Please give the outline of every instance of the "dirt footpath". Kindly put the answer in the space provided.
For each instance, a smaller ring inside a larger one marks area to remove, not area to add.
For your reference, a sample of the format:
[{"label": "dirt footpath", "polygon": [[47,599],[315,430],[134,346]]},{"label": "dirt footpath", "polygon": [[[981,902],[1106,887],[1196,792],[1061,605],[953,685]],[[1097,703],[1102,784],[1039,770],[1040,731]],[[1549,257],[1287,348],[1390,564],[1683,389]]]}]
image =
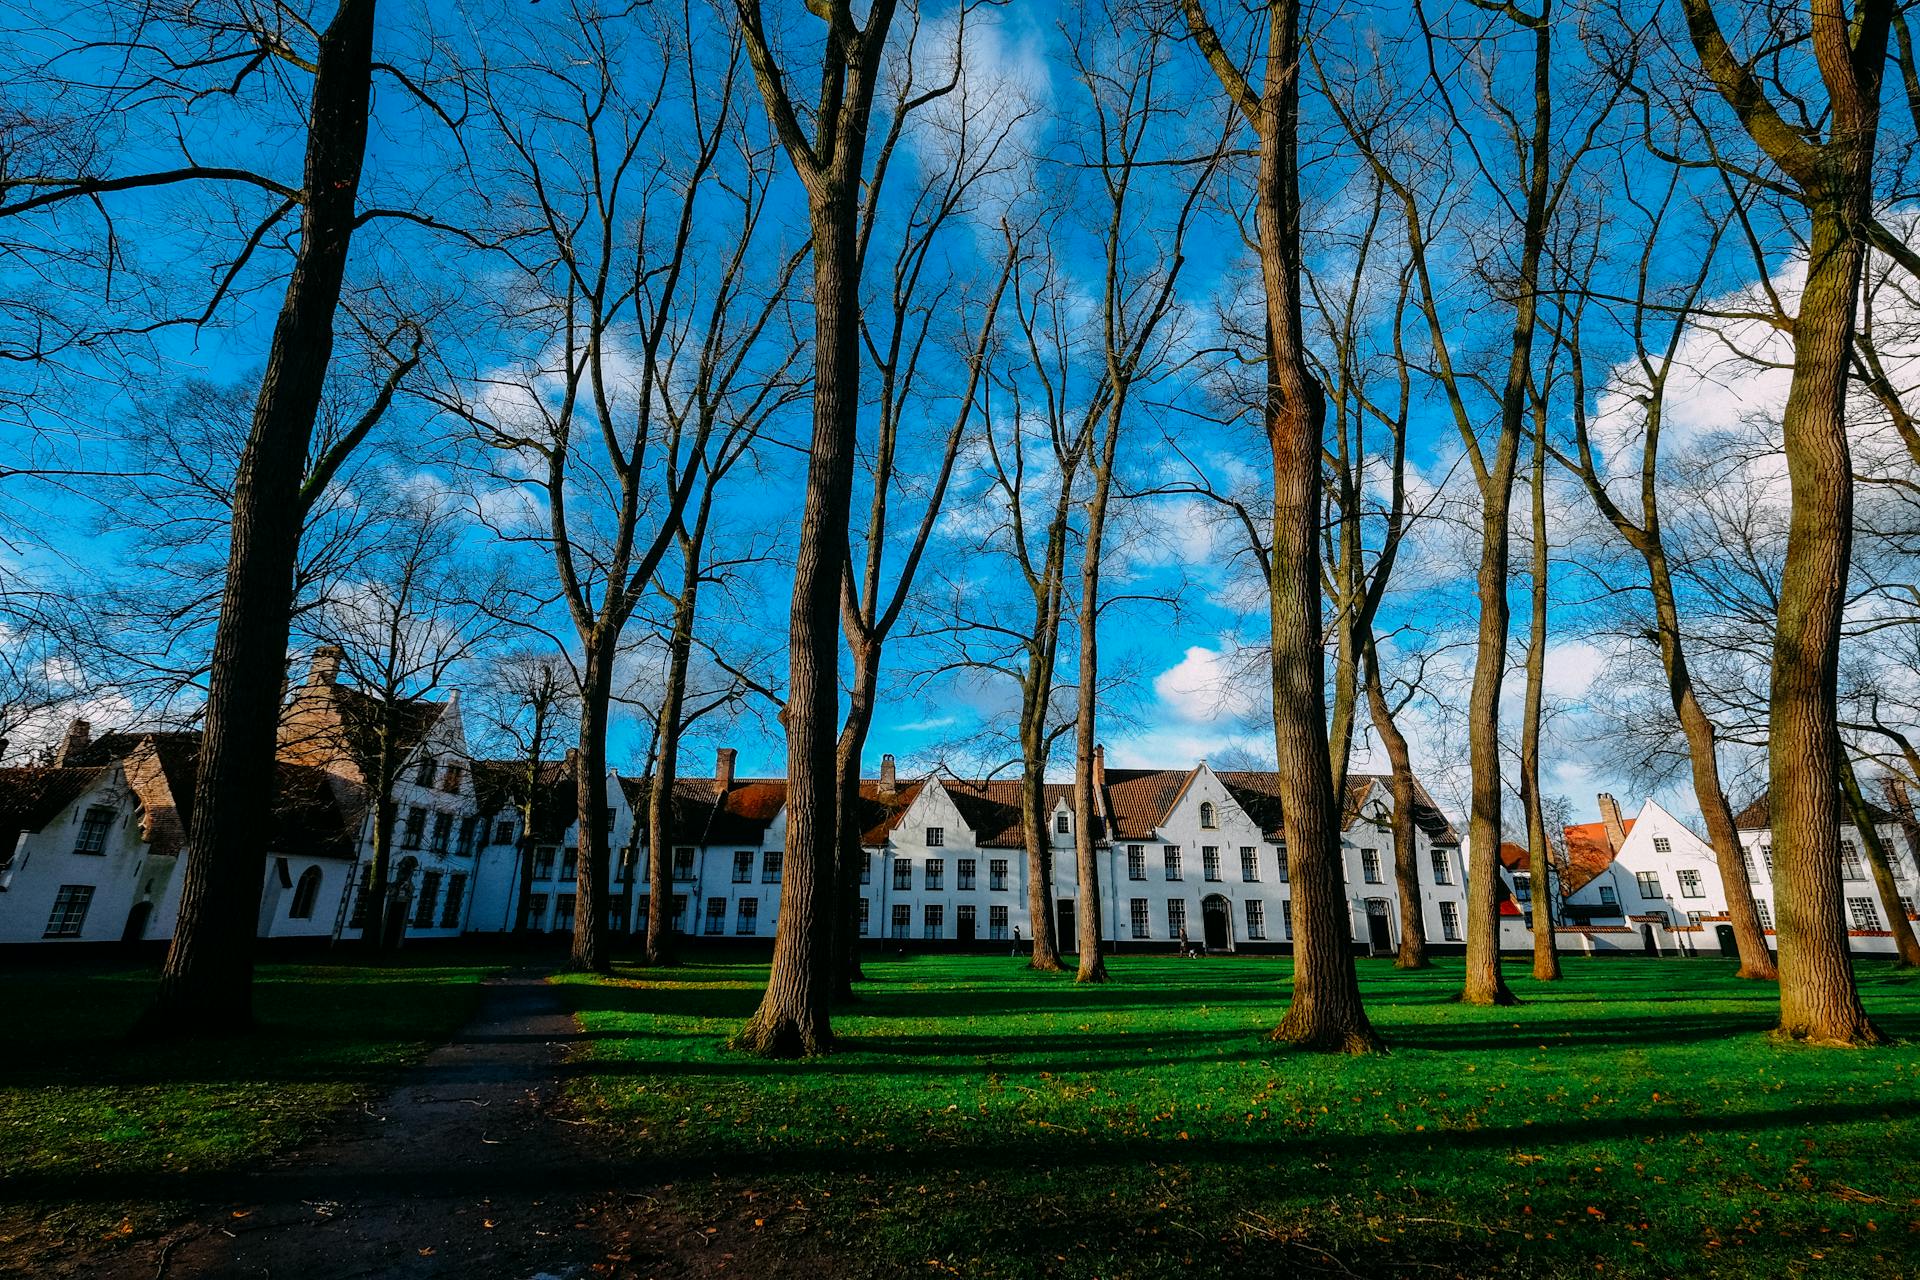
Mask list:
[{"label": "dirt footpath", "polygon": [[162,1237],[131,1242],[103,1256],[62,1258],[50,1270],[123,1280],[219,1276],[330,1280],[366,1277],[611,1277],[810,1276],[824,1273],[791,1238],[777,1239],[744,1215],[737,1221],[699,1221],[687,1216],[644,1163],[618,1161],[589,1145],[588,1131],[554,1109],[567,1046],[579,1033],[559,993],[534,973],[517,973],[487,983],[476,1017],[452,1041],[435,1051],[394,1090],[328,1138],[208,1190],[199,1212]]}]

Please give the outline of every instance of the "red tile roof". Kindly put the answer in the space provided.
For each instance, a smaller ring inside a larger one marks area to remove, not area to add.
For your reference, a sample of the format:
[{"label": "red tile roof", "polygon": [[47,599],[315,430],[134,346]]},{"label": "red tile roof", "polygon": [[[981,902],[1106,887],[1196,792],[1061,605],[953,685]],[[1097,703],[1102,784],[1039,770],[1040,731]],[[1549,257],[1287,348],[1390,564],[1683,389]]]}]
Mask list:
[{"label": "red tile roof", "polygon": [[[1568,865],[1563,879],[1562,893],[1571,896],[1605,871],[1613,862],[1615,855],[1610,843],[1604,821],[1564,826],[1563,831],[1566,845]],[[1621,824],[1625,833],[1630,834],[1635,824],[1635,819],[1627,819]]]}]

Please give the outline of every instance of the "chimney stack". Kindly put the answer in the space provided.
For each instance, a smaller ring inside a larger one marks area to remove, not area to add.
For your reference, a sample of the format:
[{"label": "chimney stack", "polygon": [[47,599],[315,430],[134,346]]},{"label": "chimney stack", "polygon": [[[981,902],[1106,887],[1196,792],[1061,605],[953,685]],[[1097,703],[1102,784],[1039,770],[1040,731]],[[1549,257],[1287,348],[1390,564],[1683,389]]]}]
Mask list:
[{"label": "chimney stack", "polygon": [[315,649],[310,665],[307,682],[310,688],[336,685],[345,654],[339,645],[325,644]]},{"label": "chimney stack", "polygon": [[1106,780],[1103,744],[1096,744],[1093,750],[1091,769],[1092,784],[1097,789],[1105,788]]},{"label": "chimney stack", "polygon": [[733,786],[737,753],[735,749],[724,747],[717,750],[714,775],[716,790],[721,793],[725,793]]},{"label": "chimney stack", "polygon": [[1617,854],[1625,842],[1626,834],[1618,805],[1613,796],[1607,793],[1600,793],[1597,798],[1602,820],[1605,828],[1610,851]]},{"label": "chimney stack", "polygon": [[883,795],[892,795],[896,789],[896,763],[894,755],[886,752],[881,758],[880,771],[880,790]]},{"label": "chimney stack", "polygon": [[63,767],[72,765],[91,743],[90,724],[86,719],[76,718],[71,722],[54,759],[54,766]]}]

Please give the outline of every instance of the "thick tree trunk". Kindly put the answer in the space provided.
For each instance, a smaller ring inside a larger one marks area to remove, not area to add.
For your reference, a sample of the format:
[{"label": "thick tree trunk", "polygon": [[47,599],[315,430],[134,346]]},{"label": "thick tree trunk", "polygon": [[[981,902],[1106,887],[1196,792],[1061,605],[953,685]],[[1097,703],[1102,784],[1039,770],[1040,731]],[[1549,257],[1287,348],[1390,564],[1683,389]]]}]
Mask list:
[{"label": "thick tree trunk", "polygon": [[[1029,968],[1045,973],[1064,970],[1059,954],[1053,910],[1052,874],[1053,860],[1050,826],[1044,803],[1044,776],[1047,762],[1043,704],[1040,710],[1023,715],[1022,743],[1023,763],[1020,797],[1028,879],[1028,912],[1032,936]],[[1036,723],[1032,718],[1037,713],[1042,718]]]},{"label": "thick tree trunk", "polygon": [[838,720],[839,599],[847,560],[846,523],[852,488],[854,429],[858,407],[858,275],[854,239],[853,182],[847,181],[837,201],[815,206],[813,220],[816,365],[813,432],[790,616],[790,674],[785,718],[788,743],[787,846],[772,968],[762,1003],[739,1035],[740,1047],[768,1056],[800,1056],[831,1051],[831,922],[836,844],[835,725]]},{"label": "thick tree trunk", "polygon": [[609,973],[611,968],[608,934],[609,827],[607,811],[606,744],[614,656],[611,645],[590,644],[582,682],[582,707],[575,764],[577,879],[575,889],[575,915],[569,967],[582,972]]},{"label": "thick tree trunk", "polygon": [[1339,851],[1340,799],[1333,789],[1326,714],[1319,544],[1325,394],[1308,367],[1300,311],[1300,237],[1297,150],[1300,10],[1294,0],[1275,0],[1269,6],[1269,41],[1259,117],[1259,168],[1256,197],[1266,315],[1268,386],[1265,411],[1274,482],[1272,543],[1270,554],[1271,693],[1295,936],[1293,990],[1274,1038],[1308,1049],[1355,1053],[1380,1049],[1361,1002],[1352,948],[1352,930]]},{"label": "thick tree trunk", "polygon": [[1863,795],[1852,760],[1843,747],[1840,754],[1842,782],[1851,817],[1860,837],[1895,948],[1895,969],[1920,968],[1920,939],[1916,936],[1900,894],[1887,850],[1875,822],[1875,813]]},{"label": "thick tree trunk", "polygon": [[1561,976],[1553,909],[1555,891],[1540,783],[1540,744],[1544,689],[1549,567],[1545,497],[1546,417],[1543,405],[1536,409],[1533,469],[1530,488],[1532,548],[1530,582],[1530,623],[1521,754],[1521,794],[1527,822],[1531,895],[1530,906],[1533,948],[1533,976],[1540,981],[1558,981]]},{"label": "thick tree trunk", "polygon": [[677,777],[678,748],[698,594],[699,551],[697,541],[685,549],[683,587],[675,608],[666,685],[657,720],[658,745],[648,807],[648,858],[649,906],[644,957],[649,966],[673,965],[678,959],[667,912],[671,899],[672,798]]},{"label": "thick tree trunk", "polygon": [[1792,503],[1787,548],[1779,590],[1770,700],[1769,768],[1781,1006],[1780,1033],[1793,1039],[1838,1046],[1877,1043],[1882,1039],[1860,1002],[1851,962],[1838,845],[1837,651],[1849,573],[1853,502],[1851,460],[1843,410],[1862,250],[1848,232],[1849,214],[1865,211],[1861,198],[1850,212],[1827,200],[1814,203],[1807,279],[1794,331],[1794,370],[1782,424]]},{"label": "thick tree trunk", "polygon": [[304,517],[301,493],[310,442],[333,347],[333,327],[349,252],[368,126],[375,0],[343,0],[318,44],[305,161],[300,246],[272,338],[262,385],[235,478],[229,560],[210,668],[208,696],[178,920],[156,998],[142,1025],[155,1034],[227,1033],[250,1025],[254,939],[265,868],[258,834],[267,828],[275,791],[277,731],[294,587],[294,568]]},{"label": "thick tree trunk", "polygon": [[1390,759],[1393,806],[1393,833],[1395,874],[1399,892],[1401,940],[1396,959],[1396,968],[1409,970],[1429,967],[1417,849],[1417,827],[1414,819],[1415,783],[1407,738],[1399,729],[1379,674],[1377,654],[1370,639],[1366,645],[1365,680],[1373,724]]}]

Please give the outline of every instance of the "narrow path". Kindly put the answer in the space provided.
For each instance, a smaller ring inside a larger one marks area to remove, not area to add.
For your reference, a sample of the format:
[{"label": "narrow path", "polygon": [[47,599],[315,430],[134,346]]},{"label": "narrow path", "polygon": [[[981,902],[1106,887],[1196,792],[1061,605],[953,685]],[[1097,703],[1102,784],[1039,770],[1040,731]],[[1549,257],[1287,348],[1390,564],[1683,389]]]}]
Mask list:
[{"label": "narrow path", "polygon": [[736,1224],[700,1225],[676,1211],[643,1164],[613,1161],[553,1108],[566,1047],[580,1035],[560,993],[535,972],[517,972],[487,982],[477,1014],[453,1040],[433,1052],[392,1091],[327,1138],[239,1176],[194,1217],[162,1237],[85,1264],[85,1275],[122,1280],[176,1280],[183,1277],[297,1277],[301,1280],[357,1280],[364,1277],[534,1277],[769,1275],[747,1255],[763,1252],[755,1233]]}]

